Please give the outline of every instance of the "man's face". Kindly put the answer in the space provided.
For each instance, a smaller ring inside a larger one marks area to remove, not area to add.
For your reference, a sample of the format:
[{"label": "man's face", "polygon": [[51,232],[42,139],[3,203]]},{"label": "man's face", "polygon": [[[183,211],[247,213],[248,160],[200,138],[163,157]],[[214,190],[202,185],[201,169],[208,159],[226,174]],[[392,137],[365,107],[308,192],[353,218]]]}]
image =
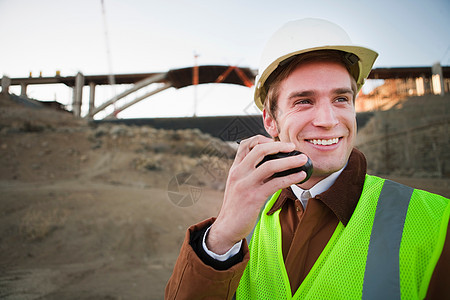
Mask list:
[{"label": "man's face", "polygon": [[309,62],[299,66],[285,79],[281,82],[277,102],[277,110],[273,118],[264,110],[264,123],[267,131],[273,137],[277,137],[283,142],[293,142],[297,148],[311,158],[314,168],[314,173],[309,181],[309,185],[314,184],[330,174],[344,167],[347,162],[353,147],[356,136],[356,116],[353,101],[353,95],[350,76],[345,67],[337,63],[329,62]]}]

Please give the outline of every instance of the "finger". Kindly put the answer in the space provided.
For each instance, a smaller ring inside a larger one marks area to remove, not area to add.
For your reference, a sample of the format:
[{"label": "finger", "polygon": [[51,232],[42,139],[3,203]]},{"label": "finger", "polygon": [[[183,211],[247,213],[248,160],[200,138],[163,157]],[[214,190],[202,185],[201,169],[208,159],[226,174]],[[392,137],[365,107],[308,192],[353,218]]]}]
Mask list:
[{"label": "finger", "polygon": [[261,135],[257,135],[250,138],[241,141],[238,148],[236,155],[235,160],[236,163],[240,163],[245,157],[256,145],[266,143],[270,143],[274,141],[270,138]]},{"label": "finger", "polygon": [[[255,177],[260,179],[264,183],[274,178],[274,174],[285,171],[291,169],[300,167],[307,163],[308,159],[306,155],[302,154],[298,155],[284,158],[267,161],[262,164],[256,168],[254,175]],[[306,172],[305,175],[306,178]]]},{"label": "finger", "polygon": [[271,143],[263,143],[255,145],[243,159],[242,164],[245,164],[247,168],[254,169],[259,162],[261,162],[266,155],[275,154],[281,152],[290,152],[295,149],[295,145],[292,143],[288,143],[276,141],[272,141]]},{"label": "finger", "polygon": [[286,188],[294,184],[296,184],[304,180],[307,176],[305,172],[301,171],[302,172],[291,174],[286,176],[280,177],[274,177],[270,178],[261,186],[261,190],[265,192],[264,193],[268,195],[267,197],[268,197],[277,191],[277,190]]}]

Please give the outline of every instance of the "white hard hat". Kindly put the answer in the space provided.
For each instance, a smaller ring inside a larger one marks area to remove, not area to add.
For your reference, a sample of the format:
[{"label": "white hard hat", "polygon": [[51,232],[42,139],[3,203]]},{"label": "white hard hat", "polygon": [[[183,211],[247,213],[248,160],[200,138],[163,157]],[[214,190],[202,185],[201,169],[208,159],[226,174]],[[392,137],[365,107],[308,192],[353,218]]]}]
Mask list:
[{"label": "white hard hat", "polygon": [[263,51],[256,81],[254,100],[257,106],[262,110],[265,96],[264,85],[271,73],[278,67],[280,63],[291,57],[308,52],[319,50],[339,50],[356,55],[358,59],[358,72],[354,75],[357,85],[357,91],[360,90],[369,74],[379,53],[365,47],[354,45],[345,31],[338,25],[322,19],[307,18],[299,20],[288,22],[271,36],[266,45]]}]

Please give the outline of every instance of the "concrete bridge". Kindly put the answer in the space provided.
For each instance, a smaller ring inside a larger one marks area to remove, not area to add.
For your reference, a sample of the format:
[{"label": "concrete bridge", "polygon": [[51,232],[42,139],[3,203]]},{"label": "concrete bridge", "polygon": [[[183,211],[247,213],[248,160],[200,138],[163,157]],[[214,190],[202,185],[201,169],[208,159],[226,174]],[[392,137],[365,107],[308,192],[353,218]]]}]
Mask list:
[{"label": "concrete bridge", "polygon": [[[87,118],[91,119],[98,113],[111,105],[113,105],[119,100],[145,87],[152,86],[152,90],[117,108],[106,118],[111,117],[131,106],[149,97],[172,87],[177,89],[192,85],[207,83],[223,83],[236,84],[251,87],[254,81],[255,71],[248,68],[242,68],[235,66],[207,65],[209,66],[197,66],[171,70],[167,72],[162,72],[131,74],[99,75],[83,75],[80,71],[77,75],[65,77],[57,75],[54,77],[2,78],[2,92],[8,92],[9,86],[14,85],[21,85],[21,97],[27,97],[27,86],[33,84],[64,84],[73,89],[73,114],[77,117],[81,117],[81,106],[83,98],[82,92],[84,86],[90,86],[89,101],[89,106]],[[132,84],[132,87],[98,106],[95,106],[95,89],[97,85],[110,85],[112,84]]]},{"label": "concrete bridge", "polygon": [[[152,90],[130,101],[115,109],[116,110],[105,118],[109,118],[131,106],[149,97],[172,87],[177,89],[193,85],[208,83],[222,83],[235,84],[249,87],[253,85],[257,70],[234,66],[212,65],[196,66],[162,72],[130,74],[100,75],[84,75],[80,72],[74,76],[62,77],[58,73],[53,77],[39,77],[9,78],[4,76],[1,81],[3,93],[9,93],[9,88],[12,84],[21,86],[21,97],[27,97],[27,86],[34,84],[64,84],[73,89],[73,114],[77,117],[81,117],[81,106],[83,99],[83,86],[90,86],[88,114],[84,117],[91,119],[98,113],[123,98],[145,87],[152,86]],[[401,79],[406,82],[413,79],[417,94],[429,93],[442,94],[450,90],[450,66],[442,67],[437,63],[431,67],[410,67],[376,68],[369,74],[369,79]],[[95,106],[95,89],[97,85],[110,85],[112,84],[132,84],[132,87],[98,106]]]}]

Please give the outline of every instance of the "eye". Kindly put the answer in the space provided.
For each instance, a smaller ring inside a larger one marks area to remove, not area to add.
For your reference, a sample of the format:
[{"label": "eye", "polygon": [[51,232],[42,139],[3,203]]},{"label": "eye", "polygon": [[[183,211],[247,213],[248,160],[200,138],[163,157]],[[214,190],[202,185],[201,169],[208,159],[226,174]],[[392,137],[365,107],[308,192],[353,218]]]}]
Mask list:
[{"label": "eye", "polygon": [[339,97],[335,99],[335,102],[348,102],[349,100],[349,98],[347,97]]},{"label": "eye", "polygon": [[299,99],[301,100],[296,100],[294,103],[294,105],[304,105],[313,103],[310,101],[312,100],[306,99]]}]

